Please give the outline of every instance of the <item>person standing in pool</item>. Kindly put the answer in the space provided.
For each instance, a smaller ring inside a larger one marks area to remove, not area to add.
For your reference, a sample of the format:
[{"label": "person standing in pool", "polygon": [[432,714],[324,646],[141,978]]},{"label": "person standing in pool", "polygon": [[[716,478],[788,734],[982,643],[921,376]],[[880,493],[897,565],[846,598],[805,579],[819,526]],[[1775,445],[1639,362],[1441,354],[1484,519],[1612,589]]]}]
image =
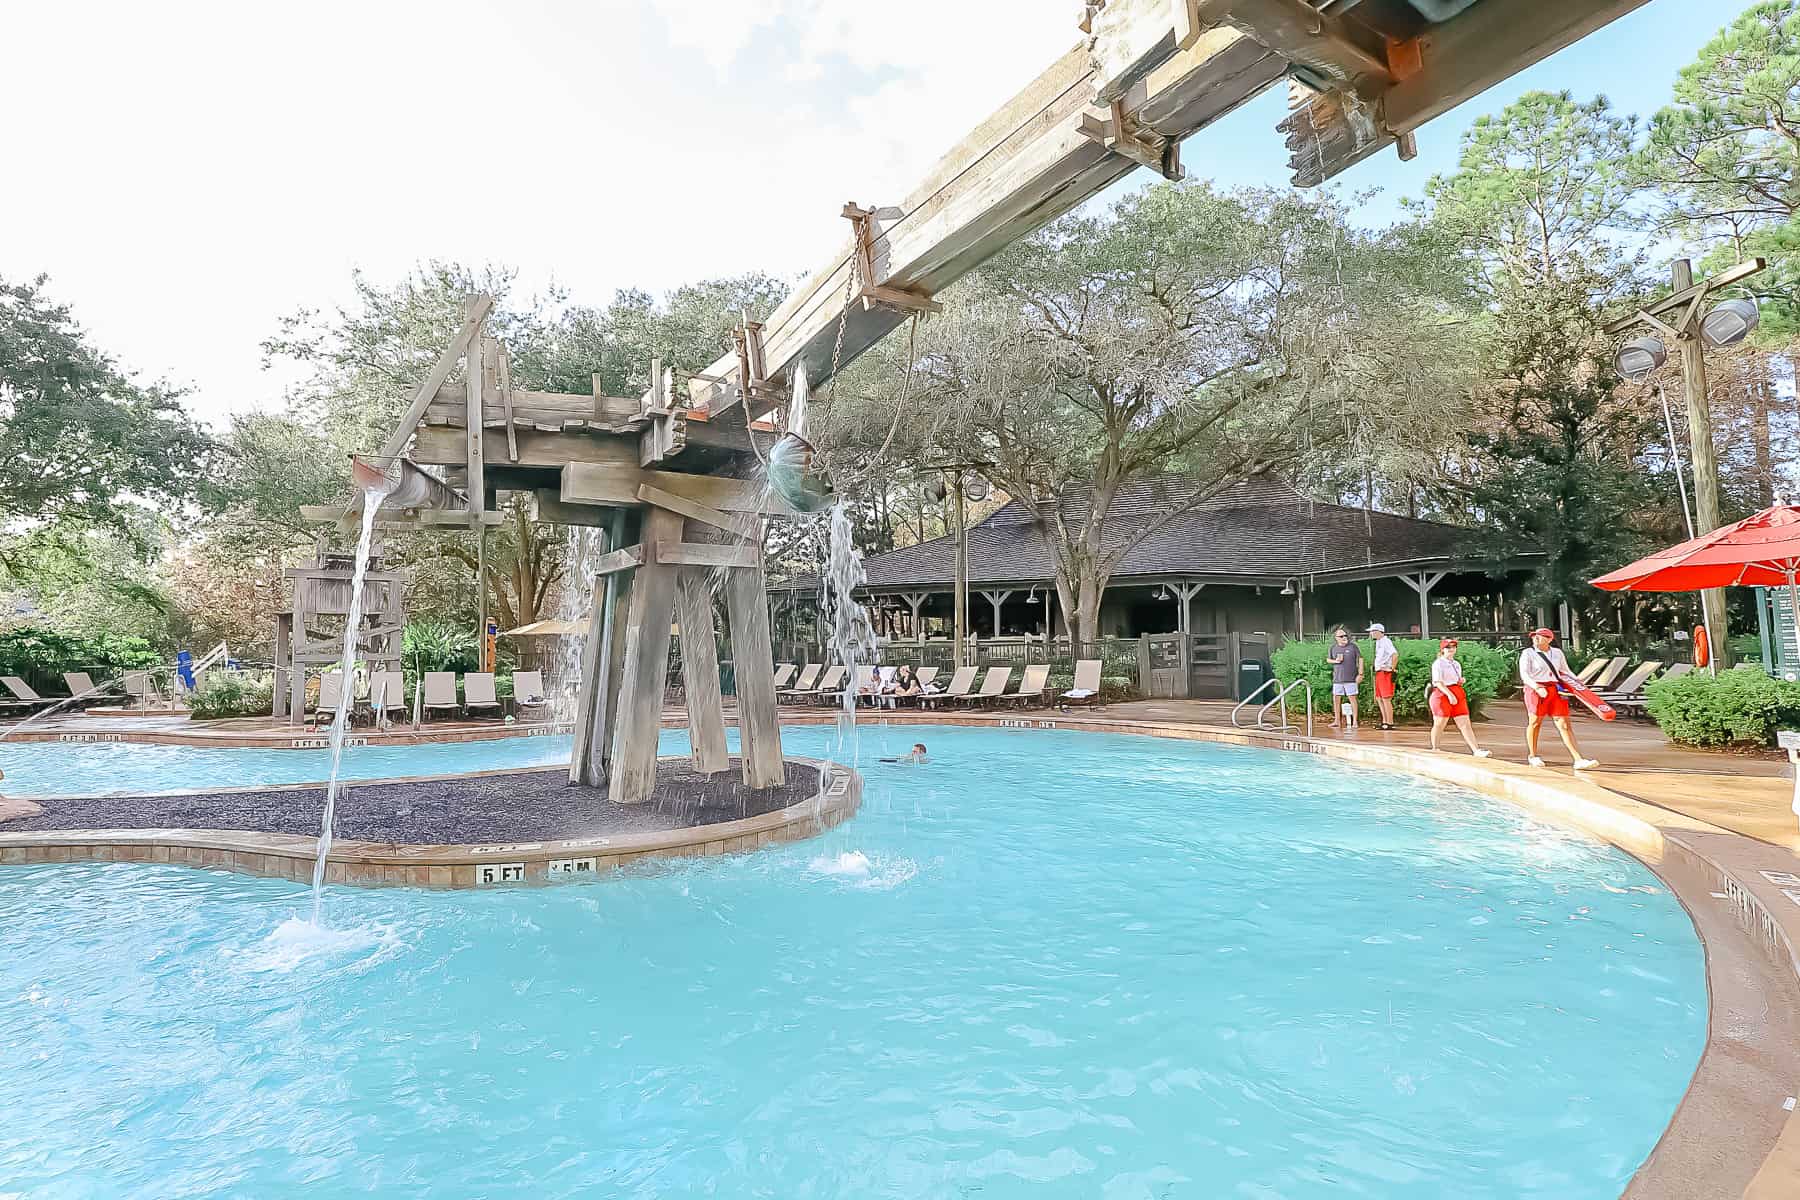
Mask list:
[{"label": "person standing in pool", "polygon": [[1439,737],[1446,724],[1454,721],[1473,755],[1478,758],[1488,758],[1492,752],[1479,747],[1473,732],[1461,666],[1456,657],[1458,642],[1455,638],[1441,639],[1438,658],[1434,661],[1428,703],[1433,719],[1430,741],[1431,750],[1439,750]]},{"label": "person standing in pool", "polygon": [[1570,708],[1562,680],[1574,677],[1563,652],[1553,645],[1555,634],[1550,628],[1539,628],[1530,635],[1531,644],[1520,653],[1519,668],[1527,714],[1526,737],[1529,764],[1534,767],[1545,767],[1545,761],[1539,754],[1539,737],[1545,717],[1553,720],[1561,738],[1572,757],[1575,770],[1588,770],[1598,765],[1597,760],[1584,757],[1577,746],[1570,723]]},{"label": "person standing in pool", "polygon": [[1357,728],[1357,697],[1363,673],[1363,666],[1360,648],[1350,639],[1347,629],[1340,625],[1333,631],[1333,641],[1326,658],[1333,668],[1332,700],[1333,710],[1330,728],[1340,728],[1340,707],[1344,726],[1353,730]]},{"label": "person standing in pool", "polygon": [[1395,718],[1393,700],[1395,694],[1398,653],[1396,645],[1388,636],[1383,624],[1378,622],[1370,625],[1367,632],[1375,638],[1373,655],[1374,693],[1380,713],[1380,730],[1391,731],[1394,727]]}]

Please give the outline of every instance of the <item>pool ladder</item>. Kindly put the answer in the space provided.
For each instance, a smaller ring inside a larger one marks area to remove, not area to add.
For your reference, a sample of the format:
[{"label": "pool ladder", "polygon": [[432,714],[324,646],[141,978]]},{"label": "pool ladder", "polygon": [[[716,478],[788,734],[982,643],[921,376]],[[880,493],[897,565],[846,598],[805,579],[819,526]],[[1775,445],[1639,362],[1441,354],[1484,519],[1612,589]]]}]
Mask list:
[{"label": "pool ladder", "polygon": [[[1301,727],[1290,722],[1288,715],[1287,696],[1298,688],[1303,688],[1306,700],[1304,733],[1309,737],[1313,737],[1313,696],[1309,680],[1303,676],[1279,688],[1275,696],[1260,707],[1256,713],[1255,728],[1268,731],[1299,732]],[[1267,690],[1280,684],[1279,678],[1268,679],[1236,705],[1231,714],[1232,726],[1242,728],[1239,718],[1241,712]],[[1278,706],[1280,713],[1280,726],[1270,726],[1266,720],[1269,710]]]}]

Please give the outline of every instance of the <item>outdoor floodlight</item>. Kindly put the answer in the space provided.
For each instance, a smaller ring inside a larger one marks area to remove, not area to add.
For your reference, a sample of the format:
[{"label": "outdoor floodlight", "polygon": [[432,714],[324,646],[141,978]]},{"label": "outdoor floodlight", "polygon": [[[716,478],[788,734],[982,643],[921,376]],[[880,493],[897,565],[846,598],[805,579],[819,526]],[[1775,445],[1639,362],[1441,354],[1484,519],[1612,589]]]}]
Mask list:
[{"label": "outdoor floodlight", "polygon": [[1709,344],[1720,347],[1732,345],[1742,340],[1759,325],[1760,317],[1756,303],[1747,299],[1731,299],[1718,304],[1701,321],[1702,334]]},{"label": "outdoor floodlight", "polygon": [[1642,381],[1667,361],[1666,347],[1660,339],[1648,336],[1628,342],[1620,348],[1615,356],[1615,367],[1621,377],[1631,382]]},{"label": "outdoor floodlight", "polygon": [[1291,596],[1296,594],[1296,590],[1293,579],[1289,578],[1284,583],[1283,589],[1281,590],[1280,595],[1287,596]]}]

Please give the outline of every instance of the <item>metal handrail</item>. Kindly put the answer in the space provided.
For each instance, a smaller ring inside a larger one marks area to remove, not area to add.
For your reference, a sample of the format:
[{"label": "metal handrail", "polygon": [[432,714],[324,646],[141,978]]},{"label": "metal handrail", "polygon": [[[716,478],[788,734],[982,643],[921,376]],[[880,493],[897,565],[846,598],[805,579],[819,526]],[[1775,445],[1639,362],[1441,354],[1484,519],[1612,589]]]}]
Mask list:
[{"label": "metal handrail", "polygon": [[[1299,730],[1288,719],[1287,696],[1297,688],[1303,688],[1306,696],[1306,736],[1313,737],[1313,696],[1309,680],[1303,676],[1282,687],[1272,699],[1263,704],[1256,714],[1256,728],[1266,730],[1270,729],[1265,719],[1269,709],[1280,705],[1281,721],[1279,731]],[[1243,727],[1238,718],[1241,711],[1269,688],[1279,684],[1279,679],[1271,678],[1263,683],[1234,707],[1230,718],[1234,727]]]}]

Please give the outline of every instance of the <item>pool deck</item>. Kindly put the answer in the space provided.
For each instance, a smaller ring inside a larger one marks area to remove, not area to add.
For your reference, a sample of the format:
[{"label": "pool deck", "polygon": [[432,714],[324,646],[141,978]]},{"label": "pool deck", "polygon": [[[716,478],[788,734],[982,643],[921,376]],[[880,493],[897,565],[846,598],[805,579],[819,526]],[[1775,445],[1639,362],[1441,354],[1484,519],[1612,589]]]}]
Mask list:
[{"label": "pool deck", "polygon": [[[1624,1194],[1627,1200],[1790,1200],[1800,1199],[1800,820],[1793,814],[1790,767],[1782,757],[1696,752],[1672,745],[1648,722],[1576,720],[1576,737],[1600,768],[1576,774],[1552,728],[1543,733],[1544,769],[1526,765],[1522,705],[1495,702],[1475,731],[1494,757],[1477,761],[1448,729],[1443,752],[1431,752],[1425,727],[1337,732],[1318,722],[1314,734],[1233,728],[1227,701],[1136,701],[1090,709],[859,713],[859,721],[1106,732],[1266,747],[1410,773],[1505,799],[1538,819],[1598,836],[1637,856],[1660,875],[1685,905],[1706,948],[1710,1036],[1693,1080],[1662,1139]],[[345,882],[464,886],[556,878],[552,863],[572,852],[561,845],[424,846],[345,845],[360,861],[328,876]],[[167,713],[126,716],[73,714],[36,722],[19,740],[119,741],[270,748],[318,747],[325,733],[273,721],[197,722]],[[56,841],[61,861],[110,857],[251,870],[211,831],[7,832],[0,812],[0,862],[43,861],[41,838]],[[617,850],[614,866],[660,851],[680,856],[741,850],[810,835],[853,814],[862,790],[858,778],[851,794],[776,811],[710,842]],[[564,733],[565,726],[446,721],[385,731],[353,729],[360,744],[408,744]],[[286,836],[280,873],[298,879],[300,860],[309,868],[314,838]],[[823,723],[836,717],[830,707],[784,708],[783,724]],[[516,865],[520,873],[482,879],[478,871]],[[685,726],[685,713],[665,710],[665,727]]]}]

